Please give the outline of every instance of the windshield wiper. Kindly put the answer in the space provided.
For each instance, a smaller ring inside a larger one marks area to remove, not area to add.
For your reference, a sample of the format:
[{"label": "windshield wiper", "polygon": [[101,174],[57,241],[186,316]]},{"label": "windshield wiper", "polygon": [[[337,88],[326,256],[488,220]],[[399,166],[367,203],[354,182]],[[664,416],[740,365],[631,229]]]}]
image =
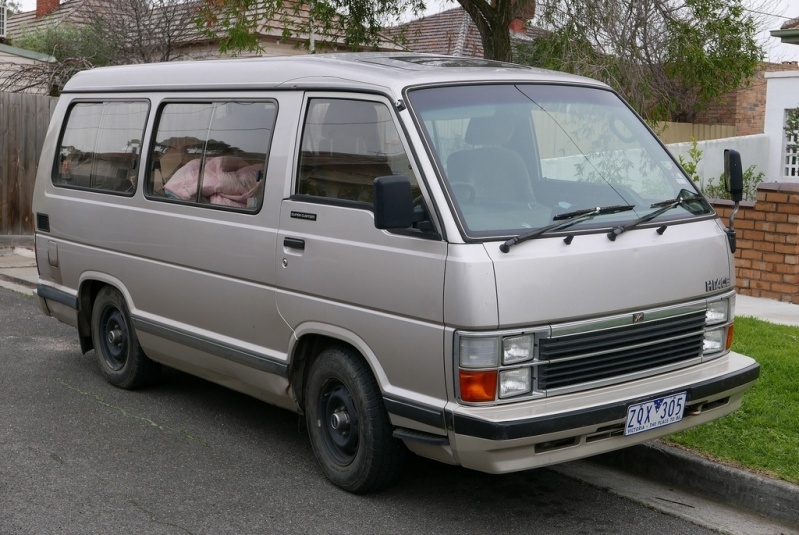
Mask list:
[{"label": "windshield wiper", "polygon": [[654,211],[624,225],[619,226],[608,232],[607,236],[611,241],[615,241],[617,236],[646,222],[651,220],[676,207],[686,204],[704,200],[703,196],[690,193],[686,190],[682,190],[679,196],[673,199],[651,204],[649,208],[660,208]]},{"label": "windshield wiper", "polygon": [[536,238],[548,232],[568,227],[577,223],[594,217],[600,215],[609,214],[632,210],[635,205],[613,205],[615,206],[599,207],[558,214],[553,217],[554,223],[544,227],[538,228],[527,233],[511,238],[500,245],[500,251],[504,253],[509,252],[510,248],[516,244]]}]

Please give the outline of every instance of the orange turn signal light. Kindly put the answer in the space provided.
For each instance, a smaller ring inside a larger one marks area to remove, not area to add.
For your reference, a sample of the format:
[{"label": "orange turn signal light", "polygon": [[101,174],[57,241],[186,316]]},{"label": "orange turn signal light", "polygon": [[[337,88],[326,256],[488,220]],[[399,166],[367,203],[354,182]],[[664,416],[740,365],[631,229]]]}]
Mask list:
[{"label": "orange turn signal light", "polygon": [[733,342],[734,328],[734,324],[730,324],[727,330],[726,344],[726,348],[728,351],[731,347]]},{"label": "orange turn signal light", "polygon": [[480,402],[493,401],[496,399],[497,371],[471,371],[459,370],[460,396],[463,401],[472,402]]}]

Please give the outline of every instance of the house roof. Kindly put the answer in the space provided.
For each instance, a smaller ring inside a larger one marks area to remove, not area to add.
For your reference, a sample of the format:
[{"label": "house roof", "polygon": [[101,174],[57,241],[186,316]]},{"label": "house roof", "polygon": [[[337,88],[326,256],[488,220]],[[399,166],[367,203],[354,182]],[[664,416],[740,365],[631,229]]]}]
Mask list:
[{"label": "house roof", "polygon": [[[8,37],[12,40],[24,33],[38,29],[66,24],[79,25],[88,23],[95,14],[109,9],[111,5],[108,0],[65,0],[58,7],[47,15],[37,18],[35,10],[8,16]],[[309,36],[306,29],[310,27],[311,18],[305,4],[300,0],[282,0],[283,11],[280,19],[268,20],[265,14],[257,28],[257,32],[261,39],[268,39],[288,43],[304,42]],[[192,23],[181,35],[179,41],[183,44],[195,44],[209,41],[209,37]],[[170,9],[184,9],[192,12],[189,17],[193,20],[201,2],[194,0],[174,4]],[[289,23],[294,28],[303,28],[306,32],[286,38],[284,34],[285,23]],[[386,50],[402,50],[399,46],[386,37],[380,41],[380,48]],[[344,37],[323,38],[317,37],[317,41],[326,41],[336,45],[344,46]],[[255,15],[260,10],[254,10]]]},{"label": "house roof", "polygon": [[56,60],[52,56],[8,45],[0,44],[0,54],[7,54],[33,60],[47,62],[51,62]]},{"label": "house roof", "polygon": [[779,30],[774,30],[770,32],[771,36],[779,38],[783,44],[795,44],[799,45],[799,17],[786,21]]},{"label": "house roof", "polygon": [[[387,29],[386,33],[398,39],[402,34],[407,41],[406,47],[413,52],[451,55],[465,57],[484,57],[481,37],[477,27],[467,12],[459,6],[439,13],[426,16],[404,24]],[[528,25],[525,34],[512,34],[516,38],[531,40],[545,33],[544,29]]]}]

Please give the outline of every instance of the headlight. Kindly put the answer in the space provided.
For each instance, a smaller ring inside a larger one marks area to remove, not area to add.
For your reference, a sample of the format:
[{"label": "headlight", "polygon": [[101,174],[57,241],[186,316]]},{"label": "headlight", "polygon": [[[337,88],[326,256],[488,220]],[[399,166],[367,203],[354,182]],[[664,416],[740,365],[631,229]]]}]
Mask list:
[{"label": "headlight", "polygon": [[706,354],[719,352],[725,349],[727,327],[723,327],[722,328],[706,331],[703,346],[703,352]]},{"label": "headlight", "polygon": [[733,333],[734,307],[735,299],[734,294],[728,294],[725,298],[707,302],[705,325],[706,325],[703,346],[703,353],[705,357],[710,358],[719,356],[731,348]]},{"label": "headlight", "polygon": [[499,396],[501,399],[513,397],[531,392],[532,388],[532,375],[530,366],[517,369],[501,371],[499,378],[500,385],[499,390]]},{"label": "headlight", "polygon": [[527,361],[533,358],[534,341],[532,335],[522,335],[520,336],[507,337],[503,339],[503,364],[507,365]]},{"label": "headlight", "polygon": [[730,301],[724,298],[723,300],[715,301],[708,303],[706,314],[706,323],[709,325],[713,325],[721,323],[726,323],[730,318]]}]

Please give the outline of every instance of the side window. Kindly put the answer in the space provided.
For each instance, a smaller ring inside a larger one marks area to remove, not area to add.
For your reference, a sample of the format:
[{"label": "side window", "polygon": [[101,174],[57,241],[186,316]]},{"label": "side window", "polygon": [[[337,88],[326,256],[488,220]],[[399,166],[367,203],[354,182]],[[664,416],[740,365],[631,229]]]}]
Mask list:
[{"label": "side window", "polygon": [[252,210],[257,210],[261,202],[267,156],[273,133],[277,110],[275,102],[237,102],[167,103],[161,109],[151,156],[151,168],[148,175],[148,193],[157,197],[201,204]]},{"label": "side window", "polygon": [[319,99],[310,100],[303,129],[297,186],[297,194],[373,204],[373,182],[376,177],[399,174],[409,176],[418,194],[418,184],[403,146],[389,109],[384,105],[376,102],[341,99]]},{"label": "side window", "polygon": [[140,162],[141,142],[148,111],[148,102],[115,102],[77,103],[70,109],[58,152],[58,159],[53,176],[53,185],[131,194],[135,189],[137,172]]}]

